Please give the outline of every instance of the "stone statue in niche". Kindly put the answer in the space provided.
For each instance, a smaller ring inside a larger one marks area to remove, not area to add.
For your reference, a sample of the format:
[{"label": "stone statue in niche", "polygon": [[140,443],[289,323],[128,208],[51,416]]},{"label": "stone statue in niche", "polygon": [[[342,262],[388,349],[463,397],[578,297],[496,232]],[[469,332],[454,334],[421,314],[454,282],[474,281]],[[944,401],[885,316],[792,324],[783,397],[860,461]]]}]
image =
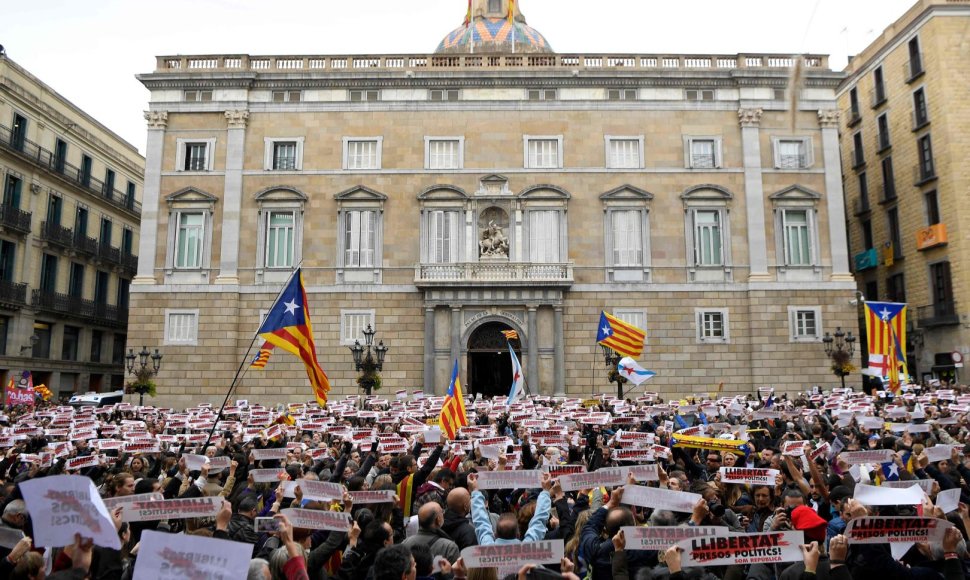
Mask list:
[{"label": "stone statue in niche", "polygon": [[489,220],[488,225],[482,231],[479,243],[481,257],[496,258],[508,258],[509,254],[509,246],[508,239],[505,235],[502,227],[493,220]]}]

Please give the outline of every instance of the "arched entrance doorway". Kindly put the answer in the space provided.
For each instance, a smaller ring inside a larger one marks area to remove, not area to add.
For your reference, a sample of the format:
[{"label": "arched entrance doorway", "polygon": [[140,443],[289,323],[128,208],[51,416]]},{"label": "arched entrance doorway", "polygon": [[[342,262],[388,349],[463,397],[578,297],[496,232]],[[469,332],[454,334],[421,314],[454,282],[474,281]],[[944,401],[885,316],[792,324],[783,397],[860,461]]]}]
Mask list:
[{"label": "arched entrance doorway", "polygon": [[[512,365],[506,339],[502,331],[513,330],[510,326],[501,322],[486,322],[473,331],[468,340],[467,353],[467,392],[485,397],[507,396],[512,384]],[[521,362],[521,346],[519,340],[513,339],[511,344]]]}]

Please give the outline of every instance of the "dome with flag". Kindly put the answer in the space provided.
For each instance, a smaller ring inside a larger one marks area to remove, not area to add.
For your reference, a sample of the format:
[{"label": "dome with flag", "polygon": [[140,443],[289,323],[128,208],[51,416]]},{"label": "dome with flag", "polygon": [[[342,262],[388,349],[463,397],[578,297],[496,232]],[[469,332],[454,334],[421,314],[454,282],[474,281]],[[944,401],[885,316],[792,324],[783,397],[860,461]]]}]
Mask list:
[{"label": "dome with flag", "polygon": [[487,17],[478,17],[473,19],[469,25],[464,25],[447,34],[436,49],[436,53],[472,53],[476,52],[487,53],[553,53],[552,48],[542,34],[518,19]]}]

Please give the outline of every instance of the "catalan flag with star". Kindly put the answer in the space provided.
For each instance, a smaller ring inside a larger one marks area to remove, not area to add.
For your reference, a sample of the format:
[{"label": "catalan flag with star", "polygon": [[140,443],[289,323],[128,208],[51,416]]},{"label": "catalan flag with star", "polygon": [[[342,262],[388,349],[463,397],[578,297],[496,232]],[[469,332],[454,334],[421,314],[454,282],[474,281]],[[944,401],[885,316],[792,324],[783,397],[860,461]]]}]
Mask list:
[{"label": "catalan flag with star", "polygon": [[467,415],[460,383],[458,362],[456,359],[450,383],[439,417],[439,425],[442,431],[449,439],[455,440],[459,427],[468,425],[467,419]]},{"label": "catalan flag with star", "polygon": [[311,320],[302,273],[302,269],[298,268],[267,315],[257,334],[268,343],[291,353],[303,360],[316,400],[320,406],[325,406],[330,388],[328,377],[318,363],[313,337]]},{"label": "catalan flag with star", "polygon": [[250,369],[261,370],[265,368],[272,353],[273,346],[270,342],[265,342],[260,348],[258,352],[254,357],[250,364]]},{"label": "catalan flag with star", "polygon": [[515,339],[520,339],[516,330],[503,330],[502,333],[507,340],[508,341]]},{"label": "catalan flag with star", "polygon": [[610,348],[625,357],[636,358],[642,353],[645,335],[644,331],[607,313],[602,310],[597,335],[597,343]]}]

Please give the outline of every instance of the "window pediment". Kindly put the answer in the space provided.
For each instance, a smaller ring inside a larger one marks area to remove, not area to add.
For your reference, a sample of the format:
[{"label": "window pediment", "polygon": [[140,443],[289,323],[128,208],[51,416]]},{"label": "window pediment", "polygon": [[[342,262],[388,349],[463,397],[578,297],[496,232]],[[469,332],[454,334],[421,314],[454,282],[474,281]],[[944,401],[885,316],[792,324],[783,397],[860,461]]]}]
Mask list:
[{"label": "window pediment", "polygon": [[628,184],[627,184],[608,191],[600,195],[600,199],[606,201],[649,201],[653,199],[654,195],[647,191]]},{"label": "window pediment", "polygon": [[525,201],[536,200],[567,200],[571,198],[571,194],[561,187],[549,184],[538,184],[526,188],[519,193],[517,197]]},{"label": "window pediment", "polygon": [[165,201],[171,206],[212,206],[219,200],[216,196],[202,190],[192,187],[186,187],[170,194],[166,196]]},{"label": "window pediment", "polygon": [[296,187],[284,185],[274,186],[261,190],[254,195],[254,199],[258,202],[279,201],[304,202],[309,200],[308,196]]},{"label": "window pediment", "polygon": [[440,184],[427,187],[418,194],[417,199],[424,201],[452,201],[459,200],[464,201],[469,197],[464,190],[456,186],[448,184]]},{"label": "window pediment", "polygon": [[794,184],[770,195],[769,199],[776,203],[788,203],[806,205],[813,205],[822,198],[821,194],[811,189],[798,184]]},{"label": "window pediment", "polygon": [[504,176],[496,174],[491,174],[481,178],[479,182],[479,188],[474,194],[478,196],[488,196],[511,195],[508,183],[508,178]]},{"label": "window pediment", "polygon": [[704,184],[695,186],[689,188],[682,193],[681,197],[684,202],[689,205],[693,203],[715,203],[725,205],[729,203],[734,197],[732,193],[722,186],[711,184]]},{"label": "window pediment", "polygon": [[352,188],[336,194],[334,197],[339,207],[350,206],[360,208],[369,207],[383,210],[383,204],[387,201],[388,197],[384,194],[362,185],[359,185]]}]

